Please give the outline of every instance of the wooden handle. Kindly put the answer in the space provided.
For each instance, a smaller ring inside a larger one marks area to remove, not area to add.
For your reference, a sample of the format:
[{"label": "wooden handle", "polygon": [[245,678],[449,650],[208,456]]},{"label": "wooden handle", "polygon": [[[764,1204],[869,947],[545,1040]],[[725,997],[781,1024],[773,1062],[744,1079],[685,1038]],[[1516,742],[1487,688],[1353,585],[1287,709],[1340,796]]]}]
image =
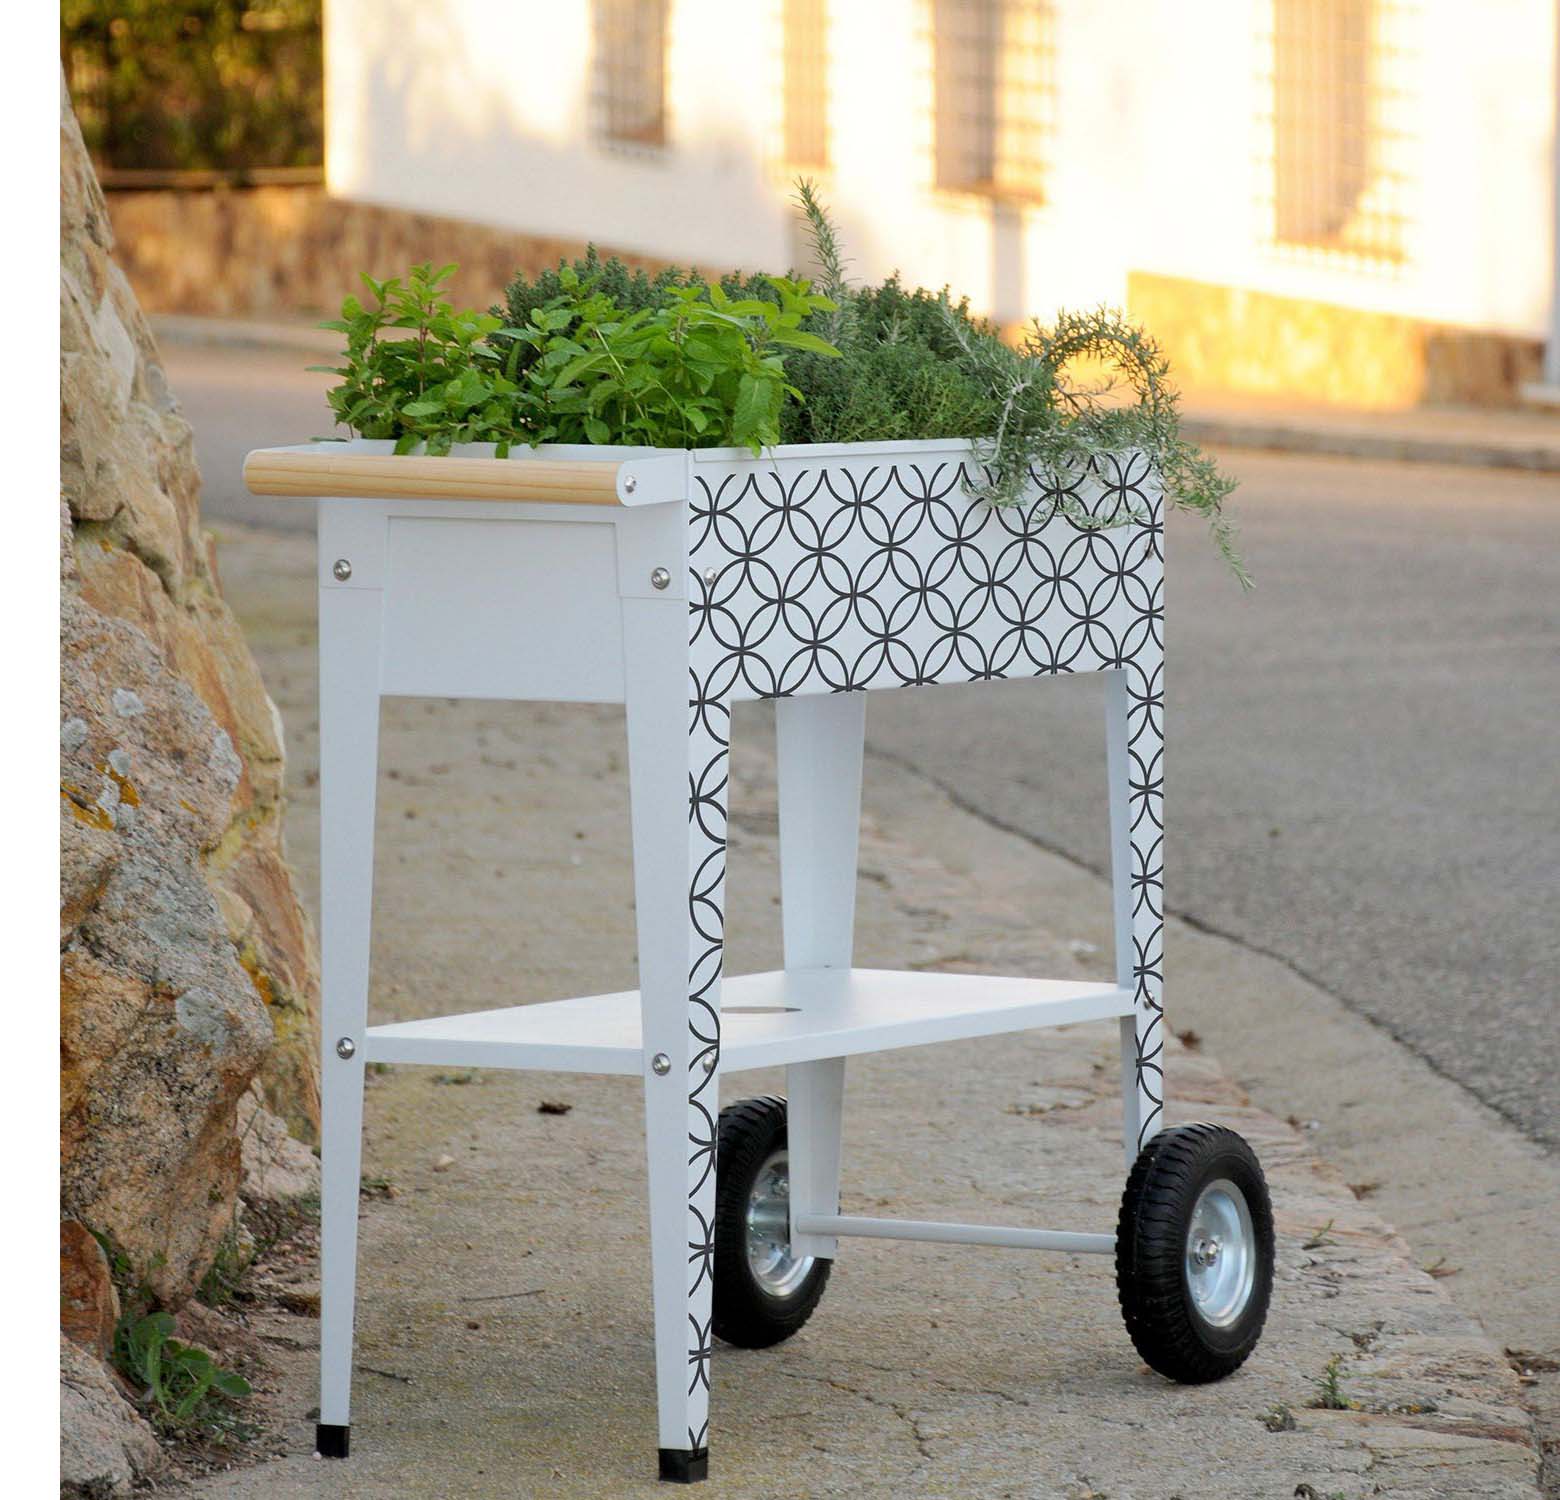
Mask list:
[{"label": "wooden handle", "polygon": [[328,444],[311,449],[260,449],[247,454],[243,474],[248,490],[258,495],[301,497],[423,498],[620,505],[618,461],[474,458],[332,452]]}]

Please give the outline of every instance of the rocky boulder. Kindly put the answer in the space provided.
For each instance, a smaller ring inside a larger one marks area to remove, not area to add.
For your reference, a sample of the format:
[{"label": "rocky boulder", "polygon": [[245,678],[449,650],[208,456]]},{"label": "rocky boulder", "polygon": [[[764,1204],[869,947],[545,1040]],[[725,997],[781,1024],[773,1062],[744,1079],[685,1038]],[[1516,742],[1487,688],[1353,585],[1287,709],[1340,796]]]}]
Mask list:
[{"label": "rocky boulder", "polygon": [[201,530],[190,431],[167,387],[149,329],[112,255],[105,205],[62,88],[61,163],[61,1007],[62,1322],[72,1359],[63,1372],[67,1430],[78,1412],[93,1428],[65,1436],[106,1495],[147,1470],[141,1432],[102,1412],[118,1395],[80,1370],[106,1353],[115,1313],[100,1238],[124,1281],[169,1309],[190,1297],[237,1219],[237,1197],[245,1171],[257,1183],[256,1142],[263,1142],[272,1183],[307,1184],[310,1141],[319,1129],[315,1025],[318,969],[309,928],[292,890],[282,839],[282,746],[279,720],[220,590],[211,542]]},{"label": "rocky boulder", "polygon": [[61,1492],[100,1500],[132,1493],[135,1487],[163,1467],[162,1453],[150,1426],[123,1397],[109,1373],[86,1351],[61,1335]]}]

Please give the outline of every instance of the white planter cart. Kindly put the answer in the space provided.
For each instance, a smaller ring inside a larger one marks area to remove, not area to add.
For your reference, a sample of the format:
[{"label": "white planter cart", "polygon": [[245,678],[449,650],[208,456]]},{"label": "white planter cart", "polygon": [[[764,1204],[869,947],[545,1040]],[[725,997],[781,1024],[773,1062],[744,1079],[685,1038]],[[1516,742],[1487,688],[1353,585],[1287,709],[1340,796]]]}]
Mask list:
[{"label": "white planter cart", "polygon": [[[1075,479],[1039,478],[1025,504],[998,511],[965,495],[966,442],[782,448],[765,453],[553,446],[498,459],[479,447],[444,458],[391,456],[388,443],[360,440],[253,452],[244,471],[254,493],[318,498],[324,1115],[320,1453],[347,1456],[364,1063],[379,1062],[640,1075],[645,1094],[661,1477],[685,1482],[706,1476],[711,1342],[771,1345],[801,1327],[820,1297],[841,1236],[871,1236],[1115,1255],[1127,1328],[1145,1360],[1175,1380],[1213,1380],[1241,1364],[1259,1337],[1271,1286],[1272,1220],[1259,1166],[1239,1136],[1207,1124],[1162,1131],[1162,505],[1157,477],[1139,456],[1098,462]],[[373,1027],[367,1017],[378,717],[386,694],[625,703],[628,734],[640,989]],[[864,707],[868,690],[1081,672],[1104,672],[1117,975],[1110,983],[872,971],[851,967]],[[855,1054],[1093,1020],[1120,1024],[1126,1191],[1116,1234],[841,1217],[838,1200],[845,1059]],[[785,970],[730,978],[722,970],[730,706],[756,697],[777,699]],[[722,1072],[784,1065],[789,1096],[717,1107]],[[1056,513],[1065,495],[1104,518],[1130,506],[1136,519],[1101,531]]]}]

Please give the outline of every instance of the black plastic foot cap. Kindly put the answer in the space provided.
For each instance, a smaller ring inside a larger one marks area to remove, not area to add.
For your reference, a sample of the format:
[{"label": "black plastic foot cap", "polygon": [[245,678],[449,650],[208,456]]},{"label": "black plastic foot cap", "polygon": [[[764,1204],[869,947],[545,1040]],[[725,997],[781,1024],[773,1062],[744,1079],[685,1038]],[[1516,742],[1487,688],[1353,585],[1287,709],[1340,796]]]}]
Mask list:
[{"label": "black plastic foot cap", "polygon": [[664,1481],[687,1484],[706,1480],[708,1476],[708,1449],[687,1450],[660,1448],[659,1452],[659,1478]]},{"label": "black plastic foot cap", "polygon": [[316,1425],[316,1451],[323,1458],[344,1459],[349,1456],[350,1426],[320,1423]]}]

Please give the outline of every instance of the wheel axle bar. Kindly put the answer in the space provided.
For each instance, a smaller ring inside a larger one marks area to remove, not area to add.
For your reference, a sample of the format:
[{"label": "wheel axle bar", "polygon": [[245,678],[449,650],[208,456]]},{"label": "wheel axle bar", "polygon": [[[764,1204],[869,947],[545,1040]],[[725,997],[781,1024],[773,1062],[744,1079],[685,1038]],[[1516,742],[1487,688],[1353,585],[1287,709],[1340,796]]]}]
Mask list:
[{"label": "wheel axle bar", "polygon": [[1054,1251],[1078,1254],[1114,1254],[1115,1235],[1076,1233],[1012,1227],[847,1216],[798,1215],[793,1228],[800,1234],[860,1237]]}]

